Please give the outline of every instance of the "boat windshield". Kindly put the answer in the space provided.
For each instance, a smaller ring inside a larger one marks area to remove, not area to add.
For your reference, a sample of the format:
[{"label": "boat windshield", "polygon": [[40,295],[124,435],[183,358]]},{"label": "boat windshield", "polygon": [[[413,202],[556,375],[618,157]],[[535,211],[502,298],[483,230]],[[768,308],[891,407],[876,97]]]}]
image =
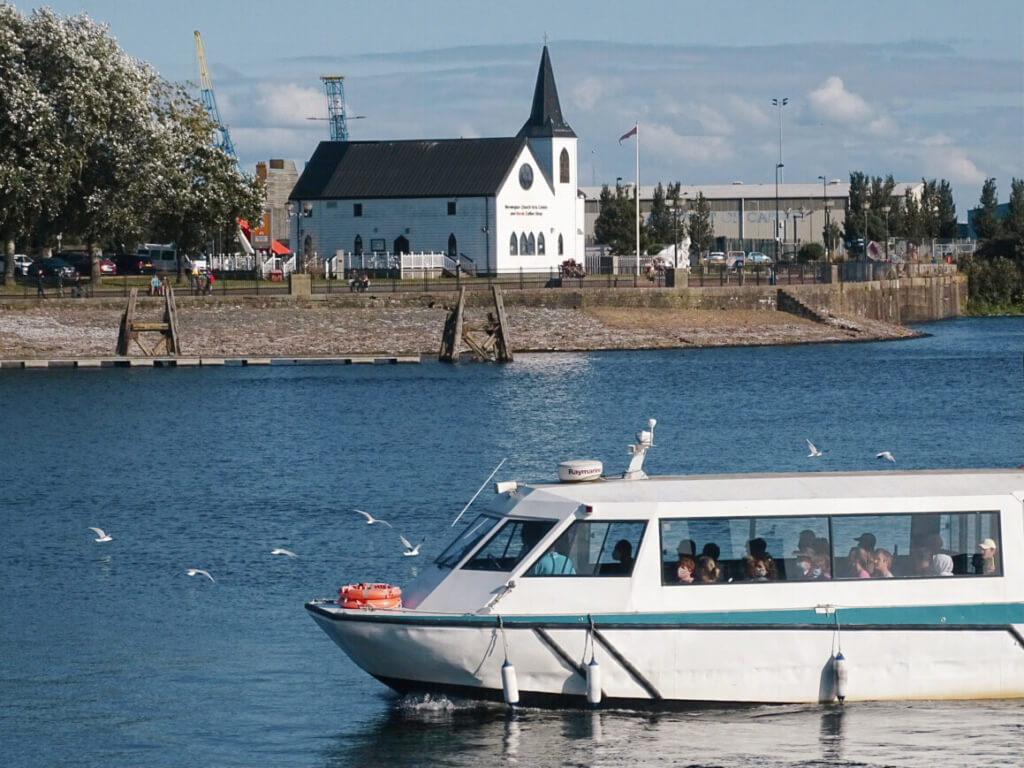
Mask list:
[{"label": "boat windshield", "polygon": [[449,568],[455,568],[458,564],[472,549],[500,523],[502,518],[485,515],[480,515],[443,551],[435,561],[440,567]]},{"label": "boat windshield", "polygon": [[556,521],[552,520],[510,520],[482,547],[463,566],[464,570],[510,571],[519,563],[554,526]]}]

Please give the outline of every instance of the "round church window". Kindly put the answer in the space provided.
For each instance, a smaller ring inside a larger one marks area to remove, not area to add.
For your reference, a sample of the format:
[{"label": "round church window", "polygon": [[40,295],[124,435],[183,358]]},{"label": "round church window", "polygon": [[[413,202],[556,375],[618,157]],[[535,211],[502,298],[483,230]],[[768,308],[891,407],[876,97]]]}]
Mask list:
[{"label": "round church window", "polygon": [[524,190],[531,188],[533,181],[533,173],[532,168],[529,164],[525,163],[519,168],[519,181],[521,186]]}]

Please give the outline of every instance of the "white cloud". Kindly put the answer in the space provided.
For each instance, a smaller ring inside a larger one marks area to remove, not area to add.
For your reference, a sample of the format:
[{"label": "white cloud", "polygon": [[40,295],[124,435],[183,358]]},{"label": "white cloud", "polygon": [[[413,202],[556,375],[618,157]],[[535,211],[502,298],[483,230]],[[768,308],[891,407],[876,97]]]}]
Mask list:
[{"label": "white cloud", "polygon": [[256,113],[255,121],[264,125],[282,127],[297,127],[310,125],[307,121],[309,117],[327,118],[327,103],[325,94],[322,90],[286,83],[281,84],[265,82],[256,87],[258,95],[248,108]]},{"label": "white cloud", "polygon": [[724,160],[732,157],[734,153],[727,139],[723,136],[681,135],[670,127],[656,123],[652,123],[641,126],[641,153],[645,152],[645,147],[685,161],[701,163]]},{"label": "white cloud", "polygon": [[692,117],[697,120],[702,130],[705,134],[716,135],[728,135],[733,133],[733,126],[727,118],[715,109],[706,105],[697,105],[692,112]]},{"label": "white cloud", "polygon": [[889,135],[895,132],[895,125],[891,119],[887,116],[879,116],[868,123],[867,129],[869,133],[880,136]]},{"label": "white cloud", "polygon": [[759,108],[754,104],[747,100],[736,96],[730,96],[726,102],[726,106],[738,121],[749,127],[765,127],[774,124],[773,120]]},{"label": "white cloud", "polygon": [[586,77],[573,87],[570,96],[571,102],[574,107],[583,111],[590,111],[601,99],[603,95],[603,84],[601,79],[596,77]]},{"label": "white cloud", "polygon": [[966,150],[953,144],[950,138],[941,134],[925,137],[920,142],[919,160],[924,170],[923,176],[944,178],[953,183],[968,184],[982,184],[986,176],[967,155]]},{"label": "white cloud", "polygon": [[808,101],[813,112],[820,119],[830,122],[852,122],[860,123],[872,119],[873,111],[859,95],[847,91],[841,78],[837,76],[829,76],[818,90],[811,91],[808,95]]}]

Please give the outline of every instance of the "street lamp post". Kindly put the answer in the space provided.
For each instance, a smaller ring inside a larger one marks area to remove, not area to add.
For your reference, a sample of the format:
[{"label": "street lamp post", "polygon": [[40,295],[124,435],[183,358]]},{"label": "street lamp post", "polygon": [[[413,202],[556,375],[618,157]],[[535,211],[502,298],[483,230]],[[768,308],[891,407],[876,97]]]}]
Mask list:
[{"label": "street lamp post", "polygon": [[776,165],[775,174],[775,210],[776,214],[775,219],[775,260],[778,264],[780,256],[780,221],[779,182],[780,171],[784,166],[781,162]]},{"label": "street lamp post", "polygon": [[823,174],[817,177],[823,181],[823,205],[825,220],[824,238],[826,262],[830,262],[830,215],[827,194],[827,178]]},{"label": "street lamp post", "polygon": [[779,157],[779,167],[783,167],[784,161],[782,148],[783,144],[782,139],[782,110],[788,103],[788,98],[773,98],[772,101],[773,106],[777,107],[779,112],[779,146],[780,150]]},{"label": "street lamp post", "polygon": [[862,208],[864,212],[864,222],[863,245],[863,252],[864,260],[866,261],[868,257],[868,211],[871,205],[869,201],[862,201]]},{"label": "street lamp post", "polygon": [[881,208],[885,216],[885,258],[888,263],[889,260],[889,213],[891,209],[891,205],[886,205]]}]

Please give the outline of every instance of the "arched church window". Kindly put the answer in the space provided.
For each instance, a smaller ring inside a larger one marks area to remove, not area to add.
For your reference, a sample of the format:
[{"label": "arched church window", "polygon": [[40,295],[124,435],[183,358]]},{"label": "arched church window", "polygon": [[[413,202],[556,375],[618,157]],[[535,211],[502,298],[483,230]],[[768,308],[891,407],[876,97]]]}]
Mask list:
[{"label": "arched church window", "polygon": [[534,255],[536,252],[536,243],[535,238],[533,233],[530,233],[527,242],[527,253],[530,255]]},{"label": "arched church window", "polygon": [[543,255],[546,253],[545,240],[543,233],[539,233],[537,239],[537,255]]},{"label": "arched church window", "polygon": [[529,242],[525,232],[520,235],[519,251],[521,255],[527,255],[530,253],[529,246]]},{"label": "arched church window", "polygon": [[451,233],[448,239],[448,255],[450,259],[455,259],[457,254],[457,242],[454,233]]},{"label": "arched church window", "polygon": [[563,148],[560,154],[560,183],[570,183],[569,159],[569,155],[566,149]]},{"label": "arched church window", "polygon": [[516,235],[513,232],[510,237],[509,251],[510,255],[518,255],[518,240]]},{"label": "arched church window", "polygon": [[557,246],[558,248],[557,255],[561,256],[564,255],[564,245],[563,236],[559,233]]},{"label": "arched church window", "polygon": [[363,241],[360,235],[357,234],[354,241],[353,251],[354,255],[363,255]]}]

